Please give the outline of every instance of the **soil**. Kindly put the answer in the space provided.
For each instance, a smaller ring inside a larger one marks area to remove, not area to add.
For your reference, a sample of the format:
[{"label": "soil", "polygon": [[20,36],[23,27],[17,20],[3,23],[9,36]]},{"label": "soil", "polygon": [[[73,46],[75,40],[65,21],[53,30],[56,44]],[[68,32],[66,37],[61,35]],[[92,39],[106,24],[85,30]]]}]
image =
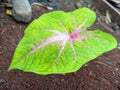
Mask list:
[{"label": "soil", "polygon": [[[24,34],[24,29],[29,25],[25,23],[20,23],[16,21],[10,16],[4,15],[0,15],[0,90],[120,90],[120,50],[117,48],[114,49],[114,50],[107,52],[86,64],[79,70],[76,72],[62,75],[56,74],[58,75],[46,75],[46,76],[34,74],[35,73],[28,73],[18,70],[7,71],[10,64],[16,47],[19,42],[22,38]],[[90,28],[93,29],[102,29],[102,30],[111,34],[114,35],[120,44],[120,36],[117,35],[115,31],[114,31],[110,28],[98,22],[96,22],[93,27]],[[34,19],[43,14],[44,13],[48,12],[48,10],[42,7],[36,6],[34,6],[33,11],[33,18],[31,19]]]}]

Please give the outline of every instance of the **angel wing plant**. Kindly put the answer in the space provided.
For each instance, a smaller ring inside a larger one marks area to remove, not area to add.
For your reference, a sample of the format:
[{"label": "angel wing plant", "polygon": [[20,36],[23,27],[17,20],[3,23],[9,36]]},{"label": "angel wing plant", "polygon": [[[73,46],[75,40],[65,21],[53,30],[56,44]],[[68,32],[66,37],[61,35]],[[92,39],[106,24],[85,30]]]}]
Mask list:
[{"label": "angel wing plant", "polygon": [[86,63],[104,53],[113,49],[117,46],[117,42],[115,38],[111,35],[100,30],[86,30],[95,22],[96,16],[95,12],[89,9],[84,7],[71,12],[57,11],[52,12],[44,14],[37,19],[32,22],[25,30],[24,32],[24,36],[20,42],[19,43],[15,51],[9,70],[16,69],[22,70],[26,72],[31,72],[44,75],[49,74],[60,74],[74,72],[78,70]]}]

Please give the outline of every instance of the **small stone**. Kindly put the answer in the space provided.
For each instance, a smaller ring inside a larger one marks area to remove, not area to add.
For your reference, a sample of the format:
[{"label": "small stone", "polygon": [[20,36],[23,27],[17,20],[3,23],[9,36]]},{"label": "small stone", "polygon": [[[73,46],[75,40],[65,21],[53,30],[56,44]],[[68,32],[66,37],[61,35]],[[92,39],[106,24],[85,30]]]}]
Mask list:
[{"label": "small stone", "polygon": [[26,23],[30,21],[32,16],[32,12],[31,7],[28,0],[12,0],[13,7],[12,14],[13,16],[17,21],[26,22]]},{"label": "small stone", "polygon": [[112,66],[114,64],[111,62],[107,61],[106,64]]},{"label": "small stone", "polygon": [[63,80],[65,79],[61,79],[61,82],[65,81]]},{"label": "small stone", "polygon": [[120,42],[118,45],[118,49],[120,50]]},{"label": "small stone", "polygon": [[89,70],[89,76],[93,75],[92,74],[91,70],[90,72]]},{"label": "small stone", "polygon": [[81,8],[81,2],[80,4],[79,2],[75,4],[77,8]]},{"label": "small stone", "polygon": [[86,67],[89,65],[87,64],[83,65]]},{"label": "small stone", "polygon": [[112,72],[113,76],[115,73],[116,72]]},{"label": "small stone", "polygon": [[5,80],[4,79],[0,79],[0,83],[5,83]]},{"label": "small stone", "polygon": [[101,66],[97,64],[96,67],[99,68]]},{"label": "small stone", "polygon": [[116,81],[117,85],[119,82],[117,79]]},{"label": "small stone", "polygon": [[120,69],[116,68],[114,69],[117,71]]}]

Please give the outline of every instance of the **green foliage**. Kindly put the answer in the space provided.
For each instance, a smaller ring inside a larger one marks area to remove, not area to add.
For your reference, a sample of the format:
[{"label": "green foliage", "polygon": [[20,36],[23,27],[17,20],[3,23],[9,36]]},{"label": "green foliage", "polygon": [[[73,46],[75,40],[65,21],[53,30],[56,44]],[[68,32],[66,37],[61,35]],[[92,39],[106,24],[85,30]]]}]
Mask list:
[{"label": "green foliage", "polygon": [[9,70],[15,69],[19,69],[24,71],[27,72],[34,72],[34,73],[46,75],[47,74],[61,74],[65,73],[74,72],[78,70],[86,63],[102,54],[107,51],[111,50],[117,46],[117,43],[114,37],[106,33],[99,30],[89,31],[85,30],[93,24],[96,18],[96,14],[91,10],[87,8],[81,8],[71,12],[56,11],[48,13],[45,14],[40,17],[32,22],[26,29],[24,33],[24,37],[23,38],[19,43],[14,54],[11,65],[10,64]]}]

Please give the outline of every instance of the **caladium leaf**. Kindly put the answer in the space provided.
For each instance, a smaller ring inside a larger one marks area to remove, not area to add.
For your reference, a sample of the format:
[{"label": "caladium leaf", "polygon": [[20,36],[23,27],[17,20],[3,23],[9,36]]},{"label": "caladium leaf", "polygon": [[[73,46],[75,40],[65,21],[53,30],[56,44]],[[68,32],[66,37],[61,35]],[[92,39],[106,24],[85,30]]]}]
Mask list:
[{"label": "caladium leaf", "polygon": [[71,12],[56,11],[48,13],[45,14],[40,17],[32,22],[26,29],[24,33],[24,37],[23,38],[18,45],[14,54],[14,56],[11,64],[9,68],[9,70],[15,69],[19,69],[28,72],[33,72],[39,74],[56,74],[74,72],[76,71],[86,63],[107,51],[111,50],[117,46],[117,43],[114,37],[109,34],[106,33],[101,31],[102,30],[87,31],[87,28],[91,26],[94,22],[96,18],[96,14],[91,10],[87,8],[81,8]]}]

